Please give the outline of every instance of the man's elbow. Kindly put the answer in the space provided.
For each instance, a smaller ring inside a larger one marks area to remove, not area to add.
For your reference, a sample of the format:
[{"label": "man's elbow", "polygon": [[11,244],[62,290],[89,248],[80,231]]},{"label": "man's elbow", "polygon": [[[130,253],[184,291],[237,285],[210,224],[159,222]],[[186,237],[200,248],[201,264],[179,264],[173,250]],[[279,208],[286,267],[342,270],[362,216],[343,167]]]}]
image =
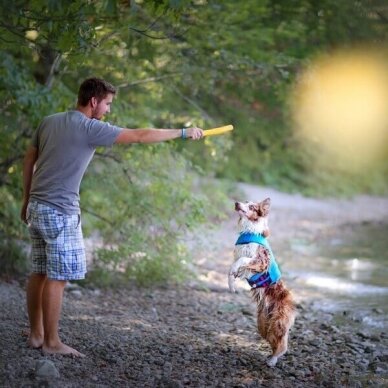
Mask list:
[{"label": "man's elbow", "polygon": [[117,137],[115,141],[115,144],[123,144],[142,143],[146,143],[145,131],[138,130],[124,129]]},{"label": "man's elbow", "polygon": [[32,146],[30,146],[27,150],[25,155],[24,158],[24,162],[27,163],[31,164],[35,164],[36,161],[38,157],[38,150],[36,147]]}]

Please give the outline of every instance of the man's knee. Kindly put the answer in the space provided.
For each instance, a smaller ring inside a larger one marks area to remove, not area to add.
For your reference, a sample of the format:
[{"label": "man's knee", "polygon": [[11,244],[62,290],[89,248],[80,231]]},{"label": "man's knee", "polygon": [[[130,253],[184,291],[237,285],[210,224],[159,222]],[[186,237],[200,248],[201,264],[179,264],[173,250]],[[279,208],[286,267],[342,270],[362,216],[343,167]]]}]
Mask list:
[{"label": "man's knee", "polygon": [[67,280],[63,280],[53,279],[47,278],[46,283],[47,286],[62,288],[64,288],[66,286],[67,282]]}]

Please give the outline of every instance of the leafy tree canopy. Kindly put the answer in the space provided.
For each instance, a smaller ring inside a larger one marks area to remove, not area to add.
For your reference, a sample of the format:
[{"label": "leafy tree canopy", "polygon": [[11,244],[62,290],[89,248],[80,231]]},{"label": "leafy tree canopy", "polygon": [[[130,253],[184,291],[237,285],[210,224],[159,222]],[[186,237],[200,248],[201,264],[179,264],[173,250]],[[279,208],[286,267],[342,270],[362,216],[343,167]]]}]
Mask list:
[{"label": "leafy tree canopy", "polygon": [[0,201],[10,205],[0,210],[0,230],[3,252],[14,252],[15,242],[25,239],[25,231],[18,221],[18,209],[21,192],[21,160],[32,133],[43,116],[74,107],[76,94],[81,80],[93,75],[106,79],[120,88],[109,121],[124,127],[178,127],[194,124],[205,128],[232,123],[237,128],[232,135],[208,139],[197,144],[177,142],[161,145],[122,147],[99,151],[89,170],[82,186],[81,203],[88,216],[85,227],[90,232],[97,228],[112,248],[99,257],[130,276],[150,270],[149,262],[133,259],[145,244],[144,235],[152,232],[152,242],[145,253],[161,266],[165,257],[180,252],[177,259],[181,264],[185,254],[177,235],[205,220],[201,204],[219,192],[197,182],[196,174],[250,181],[295,190],[331,187],[335,190],[351,182],[351,190],[385,190],[380,173],[366,184],[332,166],[312,172],[308,169],[311,156],[306,152],[301,154],[299,146],[292,135],[287,100],[290,88],[301,69],[317,53],[364,43],[385,43],[387,36],[387,7],[382,0],[345,1],[327,0],[245,0],[191,0],[125,1],[113,0],[77,1],[59,0],[16,0],[11,2],[1,1],[0,45],[0,128],[2,139],[0,150]]}]

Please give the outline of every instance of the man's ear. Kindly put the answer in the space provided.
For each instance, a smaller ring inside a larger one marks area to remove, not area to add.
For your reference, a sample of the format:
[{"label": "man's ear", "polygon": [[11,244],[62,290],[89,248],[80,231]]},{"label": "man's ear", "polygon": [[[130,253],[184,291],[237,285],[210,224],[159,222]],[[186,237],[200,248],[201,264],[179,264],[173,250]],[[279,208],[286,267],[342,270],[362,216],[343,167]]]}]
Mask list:
[{"label": "man's ear", "polygon": [[92,108],[95,108],[97,106],[98,102],[96,97],[92,97],[90,100],[90,104]]}]

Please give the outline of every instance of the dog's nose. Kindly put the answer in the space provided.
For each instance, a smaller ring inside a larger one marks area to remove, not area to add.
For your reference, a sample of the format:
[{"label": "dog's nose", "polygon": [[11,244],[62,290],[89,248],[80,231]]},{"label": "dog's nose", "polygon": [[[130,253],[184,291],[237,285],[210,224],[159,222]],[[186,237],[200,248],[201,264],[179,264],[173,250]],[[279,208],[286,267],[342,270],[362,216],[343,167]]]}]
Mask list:
[{"label": "dog's nose", "polygon": [[235,210],[239,210],[240,209],[240,205],[239,202],[235,202]]}]

